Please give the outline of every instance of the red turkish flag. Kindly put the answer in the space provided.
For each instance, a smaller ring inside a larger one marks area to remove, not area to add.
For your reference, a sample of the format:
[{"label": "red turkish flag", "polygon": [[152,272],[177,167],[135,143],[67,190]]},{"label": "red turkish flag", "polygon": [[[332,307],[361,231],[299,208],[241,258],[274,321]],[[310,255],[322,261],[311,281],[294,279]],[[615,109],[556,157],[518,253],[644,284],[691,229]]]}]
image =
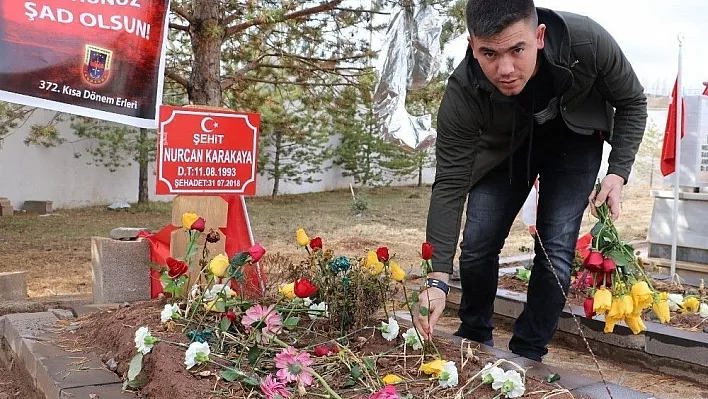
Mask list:
[{"label": "red turkish flag", "polygon": [[[664,139],[662,148],[660,168],[663,176],[667,176],[675,171],[676,136],[677,114],[677,81],[676,81],[672,91],[671,100],[669,107]],[[681,137],[683,138],[685,134],[685,103],[682,97],[682,105]]]}]

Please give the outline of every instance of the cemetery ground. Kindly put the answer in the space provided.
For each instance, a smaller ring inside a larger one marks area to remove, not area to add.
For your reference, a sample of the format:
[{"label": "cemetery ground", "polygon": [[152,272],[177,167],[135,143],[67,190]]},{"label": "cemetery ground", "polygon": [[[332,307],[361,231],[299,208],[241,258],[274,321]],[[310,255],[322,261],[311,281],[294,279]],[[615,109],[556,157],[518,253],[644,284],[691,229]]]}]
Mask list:
[{"label": "cemetery ground", "polygon": [[[419,264],[418,252],[425,237],[425,225],[431,187],[370,188],[365,194],[368,208],[358,216],[351,209],[352,197],[348,190],[300,195],[286,195],[274,198],[248,198],[247,202],[254,236],[268,251],[263,264],[275,263],[267,258],[285,257],[297,262],[303,255],[293,242],[296,228],[304,227],[312,237],[321,236],[327,246],[344,255],[361,256],[367,250],[386,244],[397,257],[399,263],[415,273]],[[27,270],[30,299],[48,300],[60,296],[91,296],[91,269],[90,236],[108,236],[111,229],[122,226],[147,228],[155,231],[168,223],[171,217],[170,203],[152,203],[146,206],[135,206],[129,211],[114,212],[98,206],[75,209],[60,209],[47,216],[20,215],[0,220],[0,271]],[[608,381],[642,391],[649,391],[666,398],[708,398],[706,388],[674,378],[642,370],[640,366],[626,364],[606,359],[599,360]],[[642,240],[646,238],[651,212],[652,202],[648,187],[627,186],[624,192],[622,216],[616,224],[624,240]],[[597,378],[597,371],[588,355],[554,345],[545,362],[564,369]],[[511,256],[526,252],[532,243],[525,227],[517,217],[501,256]],[[23,394],[28,387],[23,378],[0,368],[0,399]],[[457,318],[451,311],[441,321],[442,331],[454,332]],[[498,329],[494,336],[499,348],[506,348],[509,332]],[[586,212],[582,232],[588,231],[595,219]],[[277,277],[277,270],[268,270],[273,277]]]}]

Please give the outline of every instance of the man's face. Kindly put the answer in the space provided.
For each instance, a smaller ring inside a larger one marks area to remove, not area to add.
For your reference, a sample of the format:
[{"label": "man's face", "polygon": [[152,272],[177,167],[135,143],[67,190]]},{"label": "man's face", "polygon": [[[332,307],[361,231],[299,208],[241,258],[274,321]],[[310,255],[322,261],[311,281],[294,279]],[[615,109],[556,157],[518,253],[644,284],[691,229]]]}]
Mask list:
[{"label": "man's face", "polygon": [[475,58],[486,76],[495,87],[503,94],[509,96],[519,94],[523,89],[529,80],[537,72],[537,52],[544,47],[544,37],[546,26],[542,24],[535,27],[531,26],[527,20],[520,20],[506,28],[498,34],[489,38],[470,37],[469,42]]}]

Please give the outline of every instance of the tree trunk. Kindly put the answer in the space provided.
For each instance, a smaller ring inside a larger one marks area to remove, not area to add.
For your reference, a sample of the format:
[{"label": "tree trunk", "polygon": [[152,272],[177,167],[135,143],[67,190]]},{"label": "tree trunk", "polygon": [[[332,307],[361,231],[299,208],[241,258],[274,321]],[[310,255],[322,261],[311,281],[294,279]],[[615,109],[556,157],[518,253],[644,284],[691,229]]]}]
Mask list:
[{"label": "tree trunk", "polygon": [[280,158],[282,150],[282,141],[283,133],[280,131],[274,133],[275,135],[275,155],[273,163],[273,170],[272,177],[274,181],[272,193],[272,197],[276,197],[278,193],[279,188],[280,176]]},{"label": "tree trunk", "polygon": [[148,130],[142,127],[139,131],[139,154],[138,158],[139,162],[138,197],[138,203],[143,204],[147,204],[149,200],[148,195],[148,173],[149,149],[147,140],[148,138]]},{"label": "tree trunk", "polygon": [[221,48],[225,32],[224,27],[220,25],[219,17],[223,15],[220,9],[220,2],[209,0],[194,0],[194,6],[193,23],[190,30],[192,49],[194,57],[190,81],[192,86],[187,89],[190,102],[197,105],[221,106],[222,97],[220,67],[221,63]]},{"label": "tree trunk", "polygon": [[423,163],[421,162],[418,167],[418,180],[417,187],[422,187],[423,183]]}]

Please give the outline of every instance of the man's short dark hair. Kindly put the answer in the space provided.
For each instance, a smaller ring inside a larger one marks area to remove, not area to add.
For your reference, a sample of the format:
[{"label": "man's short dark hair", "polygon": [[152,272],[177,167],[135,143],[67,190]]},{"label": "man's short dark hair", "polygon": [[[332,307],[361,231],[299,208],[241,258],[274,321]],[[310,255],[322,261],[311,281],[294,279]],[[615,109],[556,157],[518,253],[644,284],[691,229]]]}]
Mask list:
[{"label": "man's short dark hair", "polygon": [[528,20],[530,25],[538,26],[538,19],[535,6],[533,0],[468,0],[466,7],[466,17],[467,25],[470,35],[482,38],[489,38],[499,33],[509,26],[521,20]]}]

